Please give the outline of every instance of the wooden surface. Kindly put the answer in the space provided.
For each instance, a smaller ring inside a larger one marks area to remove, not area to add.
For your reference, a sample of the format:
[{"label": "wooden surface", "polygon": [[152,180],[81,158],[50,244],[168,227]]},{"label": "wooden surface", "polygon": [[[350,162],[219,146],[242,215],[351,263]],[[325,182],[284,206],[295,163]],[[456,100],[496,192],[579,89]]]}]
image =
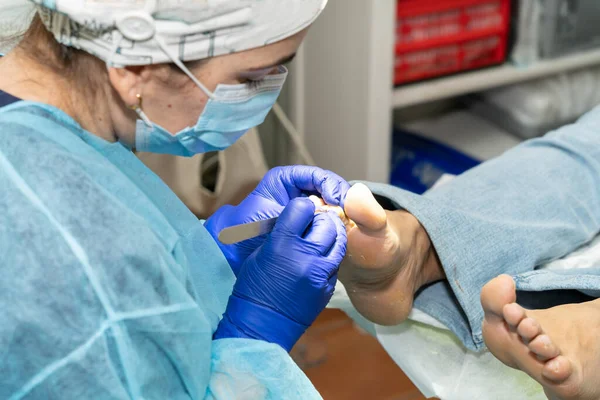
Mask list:
[{"label": "wooden surface", "polygon": [[341,311],[333,310],[326,310],[292,351],[292,356],[303,369],[325,400],[420,400],[425,399],[416,388],[387,354],[376,339],[354,326],[353,322]]}]

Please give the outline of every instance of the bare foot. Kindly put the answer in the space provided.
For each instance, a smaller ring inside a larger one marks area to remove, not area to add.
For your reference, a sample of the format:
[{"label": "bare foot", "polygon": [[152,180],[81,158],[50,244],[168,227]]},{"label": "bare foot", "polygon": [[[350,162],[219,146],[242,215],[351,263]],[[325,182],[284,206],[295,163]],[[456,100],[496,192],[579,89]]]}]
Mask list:
[{"label": "bare foot", "polygon": [[600,399],[600,385],[598,381],[600,366],[600,299],[585,303],[564,305],[545,310],[527,310],[516,304],[516,291],[514,282],[510,276],[502,275],[489,282],[482,290],[481,299],[485,314],[483,333],[485,341],[490,351],[501,361],[510,367],[524,371],[543,386],[546,394],[550,400],[596,400]]},{"label": "bare foot", "polygon": [[385,211],[377,202],[369,189],[364,184],[355,184],[348,193],[345,202],[345,214],[353,223],[346,225],[348,230],[348,248],[347,255],[340,269],[339,277],[344,284],[354,307],[366,318],[380,325],[393,325],[404,321],[408,316],[412,308],[414,294],[424,285],[444,278],[444,274],[428,236],[415,217],[404,211]]},{"label": "bare foot", "polygon": [[316,208],[315,213],[316,214],[325,212],[332,211],[337,214],[345,226],[347,231],[353,229],[356,225],[354,221],[353,221],[346,215],[344,210],[339,206],[333,206],[326,204],[322,198],[315,196],[310,196],[309,199],[314,203]]}]

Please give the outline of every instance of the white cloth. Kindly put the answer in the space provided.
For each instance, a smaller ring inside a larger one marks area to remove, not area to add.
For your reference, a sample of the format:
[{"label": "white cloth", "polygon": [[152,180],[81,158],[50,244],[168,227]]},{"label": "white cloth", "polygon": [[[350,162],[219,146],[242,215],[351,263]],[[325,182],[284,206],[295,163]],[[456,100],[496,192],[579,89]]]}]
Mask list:
[{"label": "white cloth", "polygon": [[274,43],[289,37],[307,27],[317,18],[327,4],[327,0],[192,0],[184,2],[176,0],[30,0],[39,5],[43,21],[60,43],[86,51],[115,66],[144,65],[171,62],[171,58],[160,48],[159,41],[169,47],[169,53],[176,54],[183,61],[192,61],[251,49]]},{"label": "white cloth", "polygon": [[[408,321],[395,327],[363,326],[370,331],[375,330],[377,338],[385,349],[403,371],[427,398],[435,397],[445,400],[463,400],[467,399],[496,400],[516,399],[521,400],[547,400],[541,386],[524,373],[507,367],[488,352],[478,353],[466,349],[458,339],[441,323],[419,310],[413,309]],[[564,258],[545,265],[540,269],[570,269],[591,267],[600,263],[600,236],[592,242]],[[340,308],[354,317],[356,313],[342,284],[338,284],[329,308]],[[443,184],[452,179],[446,175],[441,178],[438,184]],[[364,319],[355,319],[360,324],[366,324]]]},{"label": "white cloth", "polygon": [[596,66],[533,81],[502,87],[488,91],[481,94],[482,99],[496,108],[509,115],[521,126],[533,129],[538,128],[557,127],[574,121],[592,109],[600,103],[600,67]]},{"label": "white cloth", "polygon": [[0,54],[6,54],[16,45],[21,36],[26,30],[29,25],[34,8],[31,3],[24,0],[0,0]]}]

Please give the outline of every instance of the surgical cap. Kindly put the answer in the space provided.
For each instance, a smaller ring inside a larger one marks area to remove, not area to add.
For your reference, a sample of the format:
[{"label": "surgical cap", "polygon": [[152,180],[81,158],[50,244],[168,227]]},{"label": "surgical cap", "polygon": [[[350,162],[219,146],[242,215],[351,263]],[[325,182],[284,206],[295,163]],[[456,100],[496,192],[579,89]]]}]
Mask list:
[{"label": "surgical cap", "polygon": [[322,11],[329,0],[117,0],[32,0],[37,6],[43,21],[59,42],[65,45],[83,50],[115,66],[144,65],[171,62],[170,54],[178,55],[181,61],[191,61],[248,50],[277,42],[291,36],[312,24]]}]

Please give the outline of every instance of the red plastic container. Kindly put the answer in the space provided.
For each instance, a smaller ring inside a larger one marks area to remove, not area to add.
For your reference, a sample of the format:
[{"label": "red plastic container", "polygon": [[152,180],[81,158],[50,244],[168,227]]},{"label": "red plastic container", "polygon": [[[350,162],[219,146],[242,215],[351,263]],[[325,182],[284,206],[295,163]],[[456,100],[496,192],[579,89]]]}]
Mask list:
[{"label": "red plastic container", "polygon": [[505,62],[510,23],[510,0],[398,0],[395,75],[394,83],[397,85],[501,63]]}]

